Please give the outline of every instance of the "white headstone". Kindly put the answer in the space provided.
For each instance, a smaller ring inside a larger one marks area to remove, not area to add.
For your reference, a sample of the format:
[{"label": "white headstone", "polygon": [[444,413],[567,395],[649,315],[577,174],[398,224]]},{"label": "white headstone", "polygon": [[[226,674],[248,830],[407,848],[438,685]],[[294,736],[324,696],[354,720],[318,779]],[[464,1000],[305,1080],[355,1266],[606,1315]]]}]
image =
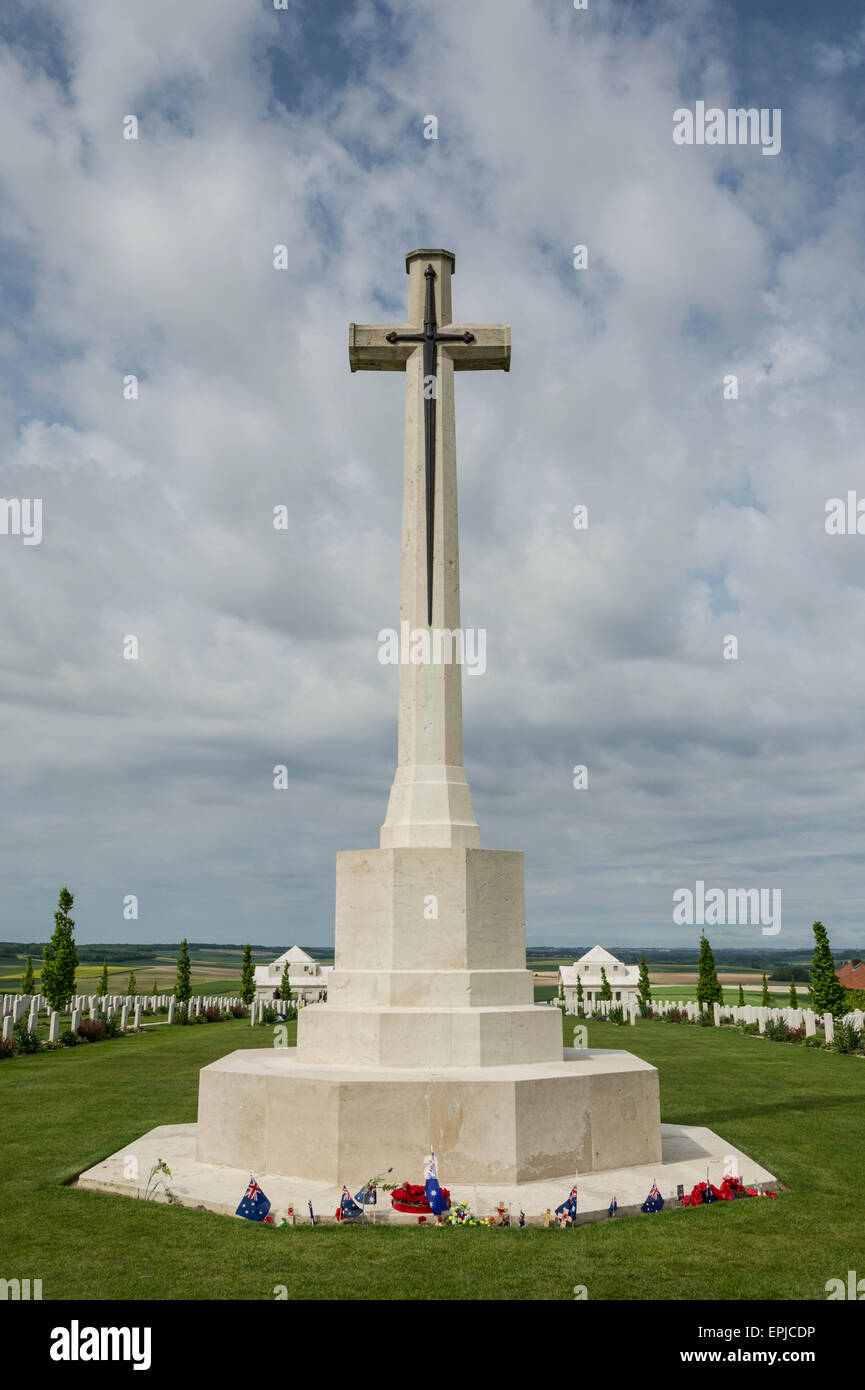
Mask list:
[{"label": "white headstone", "polygon": [[830,1045],[834,1043],[834,1018],[829,1012],[823,1015],[823,1023],[826,1043]]},{"label": "white headstone", "polygon": [[141,1029],[142,1008],[141,1001],[137,1000],[135,1004],[134,1021],[134,1026],[136,1030]]},{"label": "white headstone", "polygon": [[171,998],[168,1005],[168,1015],[167,1020],[169,1024],[173,1024],[175,1020],[175,1002],[174,998]]},{"label": "white headstone", "polygon": [[2,1036],[4,1041],[11,1041],[13,1036],[13,1025],[14,1021],[11,1013],[4,1015]]},{"label": "white headstone", "polygon": [[81,1008],[75,1008],[72,1012],[70,1022],[70,1030],[74,1033],[76,1033],[81,1021]]},{"label": "white headstone", "polygon": [[121,1012],[121,1020],[120,1025],[122,1030],[125,1031],[128,1027],[129,1011],[129,1007],[127,1003],[124,1003]]},{"label": "white headstone", "polygon": [[713,1002],[713,1012],[714,1024],[716,1027],[721,1025],[721,1005],[717,1002]]},{"label": "white headstone", "polygon": [[50,1015],[48,1041],[55,1044],[59,1039],[60,1014],[56,1011],[52,1011]]}]

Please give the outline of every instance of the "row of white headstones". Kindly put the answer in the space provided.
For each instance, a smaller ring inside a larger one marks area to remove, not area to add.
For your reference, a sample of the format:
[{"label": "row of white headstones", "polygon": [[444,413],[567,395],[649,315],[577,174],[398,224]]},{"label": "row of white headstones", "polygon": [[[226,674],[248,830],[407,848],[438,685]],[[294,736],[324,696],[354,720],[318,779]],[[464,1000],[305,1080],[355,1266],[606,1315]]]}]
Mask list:
[{"label": "row of white headstones", "polygon": [[[171,995],[126,996],[108,995],[102,997],[75,995],[64,1012],[70,1016],[69,1029],[75,1033],[86,1013],[95,1021],[102,1012],[108,1019],[119,1013],[120,1028],[125,1031],[131,1026],[136,1029],[141,1029],[143,1015],[168,1007],[167,1023],[174,1023],[179,1009],[184,1008]],[[28,1031],[37,1031],[40,1013],[48,1012],[48,1043],[59,1042],[62,1013],[49,1008],[48,1002],[42,995],[8,994],[2,997],[3,1040],[12,1040],[14,1025],[27,1016]],[[187,1005],[193,1017],[210,1007],[227,1008],[243,1004],[239,998],[220,996],[194,996]]]},{"label": "row of white headstones", "polygon": [[[720,1027],[724,1021],[734,1023],[757,1023],[759,1033],[764,1034],[769,1021],[784,1020],[790,1028],[804,1028],[806,1038],[815,1036],[817,1027],[822,1025],[828,1045],[834,1042],[835,1020],[831,1014],[821,1015],[812,1010],[789,1007],[776,1008],[748,1005],[740,1006],[722,1005],[716,1002],[711,1005],[713,1024]],[[665,1015],[675,1008],[684,1011],[690,1021],[698,1021],[701,1011],[708,1011],[710,1007],[707,1003],[652,1000],[651,1007],[655,1012]],[[639,1006],[632,1001],[623,1006],[609,1001],[600,1001],[597,1006],[606,1018],[613,1007],[622,1007],[631,1024],[635,1025],[639,1012]],[[861,1030],[865,1024],[865,1011],[853,1010],[838,1021],[852,1024]],[[573,1016],[573,1010],[566,1011]]]}]

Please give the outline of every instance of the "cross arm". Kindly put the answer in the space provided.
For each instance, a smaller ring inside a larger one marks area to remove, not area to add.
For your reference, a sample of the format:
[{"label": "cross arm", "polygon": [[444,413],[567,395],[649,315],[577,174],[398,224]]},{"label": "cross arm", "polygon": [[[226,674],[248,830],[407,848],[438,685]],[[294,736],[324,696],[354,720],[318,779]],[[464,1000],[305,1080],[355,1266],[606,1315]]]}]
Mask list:
[{"label": "cross arm", "polygon": [[400,371],[405,369],[405,364],[415,345],[411,343],[390,343],[387,338],[388,333],[413,333],[413,326],[408,324],[398,325],[367,325],[351,323],[349,327],[349,358],[351,371],[363,370]]},{"label": "cross arm", "polygon": [[463,335],[467,332],[472,335],[473,341],[469,343],[455,342],[443,343],[440,348],[453,359],[455,371],[500,369],[508,372],[510,365],[511,339],[510,324],[483,325],[460,323],[443,326],[442,333]]}]

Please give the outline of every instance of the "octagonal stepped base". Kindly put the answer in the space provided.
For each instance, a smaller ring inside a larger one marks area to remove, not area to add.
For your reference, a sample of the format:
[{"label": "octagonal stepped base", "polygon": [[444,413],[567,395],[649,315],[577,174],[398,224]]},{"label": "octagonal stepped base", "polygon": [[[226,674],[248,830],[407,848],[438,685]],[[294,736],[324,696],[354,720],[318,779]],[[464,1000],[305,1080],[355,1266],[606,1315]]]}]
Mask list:
[{"label": "octagonal stepped base", "polygon": [[656,1068],[625,1051],[566,1050],[561,1061],[457,1068],[363,1067],[304,1063],[287,1049],[239,1050],[203,1069],[200,1074],[197,1160],[202,1162],[329,1183],[358,1182],[392,1168],[396,1179],[418,1174],[432,1143],[448,1182],[478,1184],[531,1182],[573,1173],[661,1162],[661,1142],[658,1079]]},{"label": "octagonal stepped base", "polygon": [[334,1007],[330,1003],[304,1008],[299,1015],[297,1056],[305,1063],[335,1065],[350,1059],[352,1066],[415,1067],[419,1064],[443,1068],[557,1062],[562,1058],[562,1025],[560,1009],[530,1004],[510,1007],[373,1008],[357,1009]]}]

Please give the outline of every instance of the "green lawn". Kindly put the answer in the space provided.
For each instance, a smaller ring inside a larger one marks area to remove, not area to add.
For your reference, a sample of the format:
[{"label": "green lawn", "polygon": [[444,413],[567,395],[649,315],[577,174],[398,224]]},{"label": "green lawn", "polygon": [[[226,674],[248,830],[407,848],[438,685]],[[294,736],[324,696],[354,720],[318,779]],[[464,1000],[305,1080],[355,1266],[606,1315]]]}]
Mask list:
[{"label": "green lawn", "polygon": [[185,1028],[162,1026],[151,1033],[4,1063],[0,1069],[4,1150],[0,1231],[4,1277],[42,1278],[44,1299],[272,1299],[275,1286],[286,1285],[290,1298],[572,1299],[574,1284],[586,1284],[589,1299],[825,1299],[825,1281],[865,1267],[865,1202],[861,1181],[862,1136],[865,1131],[865,1064],[862,1060],[764,1041],[735,1032],[641,1020],[636,1026],[589,1025],[590,1046],[627,1048],[659,1066],[664,1121],[709,1125],[774,1172],[789,1189],[776,1201],[761,1199],[617,1220],[570,1231],[322,1227],[279,1231],[220,1216],[70,1189],[63,1182],[158,1124],[194,1120],[199,1068],[236,1047],[261,1046],[267,1032],[243,1021]]},{"label": "green lawn", "polygon": [[[652,983],[651,988],[653,1000],[692,1001],[696,1000],[696,983],[688,985],[668,985]],[[762,988],[758,979],[755,986],[744,981],[744,1004],[749,1005],[762,1005]],[[780,993],[770,989],[770,1006],[774,1008],[788,1007],[789,1002],[789,983]],[[731,1005],[738,1004],[739,991],[738,984],[723,986],[724,1003]],[[810,1000],[807,983],[797,984],[798,1008],[809,1008]]]}]

